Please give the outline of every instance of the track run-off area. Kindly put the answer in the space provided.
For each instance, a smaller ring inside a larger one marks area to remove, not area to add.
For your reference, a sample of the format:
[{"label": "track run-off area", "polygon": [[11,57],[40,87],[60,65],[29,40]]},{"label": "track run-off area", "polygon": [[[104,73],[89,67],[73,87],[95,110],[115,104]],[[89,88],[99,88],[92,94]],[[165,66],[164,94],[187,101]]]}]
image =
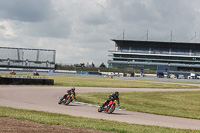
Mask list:
[{"label": "track run-off area", "polygon": [[[125,122],[133,124],[152,125],[168,127],[174,128],[189,129],[200,129],[200,120],[184,118],[167,116],[151,114],[146,113],[134,112],[123,110],[115,110],[113,114],[99,113],[97,106],[88,106],[85,104],[81,104],[74,102],[67,106],[58,104],[58,96],[64,95],[69,87],[50,87],[44,86],[46,87],[32,86],[0,86],[0,106],[12,107],[15,108],[33,110],[50,112],[55,113],[59,113],[66,114],[74,116],[79,116],[91,118],[111,120],[122,122]],[[76,87],[76,92],[78,96],[79,93],[102,92],[110,92],[112,93],[116,91],[123,92],[135,92],[139,91],[143,92],[162,91],[200,91],[200,89],[163,89],[141,88],[110,88],[88,87]]]}]

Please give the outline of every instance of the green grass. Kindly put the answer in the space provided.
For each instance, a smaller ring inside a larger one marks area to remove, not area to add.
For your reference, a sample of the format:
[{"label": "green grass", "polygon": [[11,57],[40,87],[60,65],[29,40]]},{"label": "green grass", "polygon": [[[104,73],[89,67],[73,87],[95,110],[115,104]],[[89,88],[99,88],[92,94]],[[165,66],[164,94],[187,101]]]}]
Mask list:
[{"label": "green grass", "polygon": [[[175,92],[130,92],[126,93],[124,92],[120,92],[120,97],[119,95],[120,100],[121,108],[131,111],[143,112],[148,113],[156,114],[173,116],[184,117],[189,118],[200,119],[200,91],[184,91],[178,92],[179,91]],[[97,105],[101,105],[108,97],[110,93],[88,93],[86,94],[78,94],[77,97],[78,101],[89,103]]]},{"label": "green grass", "polygon": [[170,84],[167,82],[159,83],[161,82],[151,81],[147,81],[128,79],[117,79],[99,78],[89,77],[67,76],[45,76],[45,78],[55,79],[54,80],[55,85],[62,86],[68,86],[85,87],[107,87],[124,88],[197,88],[199,87],[188,85],[174,84]]},{"label": "green grass", "polygon": [[[200,119],[200,91],[194,91],[188,92],[134,92],[124,93],[120,92],[120,97],[121,107],[127,110],[134,111],[166,115],[185,117],[191,118]],[[45,124],[60,125],[66,125],[72,127],[79,127],[88,128],[107,131],[112,132],[148,132],[152,133],[157,132],[178,132],[200,132],[200,131],[190,130],[183,130],[161,127],[140,125],[130,124],[104,120],[84,118],[82,117],[75,117],[67,115],[35,111],[16,109],[4,107],[0,107],[0,116],[5,117],[12,117],[18,119],[22,119],[41,123]],[[73,76],[75,77],[65,76],[42,76],[46,78],[54,79],[56,86],[64,86],[87,87],[103,87],[124,88],[187,88],[198,88],[198,87],[186,85],[175,84],[161,83],[157,81],[146,81],[127,79],[113,79],[101,78],[85,77],[81,77]],[[78,101],[80,101],[98,105],[101,105],[103,101],[107,99],[110,93],[90,93],[86,94],[78,94],[77,97]]]},{"label": "green grass", "polygon": [[[99,77],[90,77],[72,76],[65,76],[41,75],[40,78],[43,78],[54,79],[54,85],[57,86],[66,86],[85,87],[94,87],[119,88],[160,88],[164,89],[173,88],[180,88],[185,89],[196,88],[200,88],[197,86],[195,86],[195,84],[200,84],[199,83],[179,83],[163,81],[164,82],[156,81],[138,80],[133,79],[129,79],[123,78],[125,79],[112,78],[114,79]],[[29,75],[16,75],[19,76],[28,76],[33,77],[35,76]],[[187,84],[191,84],[192,85],[185,85]]]},{"label": "green grass", "polygon": [[45,112],[39,111],[27,110],[17,109],[5,107],[0,107],[0,117],[11,117],[17,119],[27,120],[35,122],[44,124],[59,125],[63,125],[71,127],[80,127],[93,129],[106,131],[110,132],[127,133],[162,133],[170,133],[174,132],[179,133],[195,133],[200,132],[200,130],[189,130],[170,128],[165,127],[151,126],[141,125],[131,124],[113,121],[104,120],[100,119],[95,119],[80,117],[76,117],[68,115],[52,113]]}]

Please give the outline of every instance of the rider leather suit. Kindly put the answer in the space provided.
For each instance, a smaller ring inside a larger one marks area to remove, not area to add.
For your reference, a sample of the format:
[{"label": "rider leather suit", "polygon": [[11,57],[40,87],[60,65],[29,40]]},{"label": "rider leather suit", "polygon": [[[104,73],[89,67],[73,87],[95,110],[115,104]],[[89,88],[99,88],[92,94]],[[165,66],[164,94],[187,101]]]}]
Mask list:
[{"label": "rider leather suit", "polygon": [[67,89],[67,93],[61,98],[61,102],[64,98],[67,98],[67,96],[73,94],[75,99],[76,99],[75,94],[75,89],[69,89],[68,91]]}]

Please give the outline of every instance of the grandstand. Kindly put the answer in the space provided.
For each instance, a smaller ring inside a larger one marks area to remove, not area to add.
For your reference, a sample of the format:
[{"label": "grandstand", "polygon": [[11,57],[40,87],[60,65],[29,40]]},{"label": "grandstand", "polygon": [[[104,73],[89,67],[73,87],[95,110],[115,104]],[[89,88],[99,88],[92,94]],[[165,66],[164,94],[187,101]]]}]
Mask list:
[{"label": "grandstand", "polygon": [[140,69],[144,69],[157,70],[157,66],[164,65],[168,65],[171,71],[191,71],[200,72],[200,43],[196,43],[176,42],[168,42],[148,41],[126,40],[115,40],[114,38],[115,46],[115,50],[110,51],[109,50],[110,54],[109,56],[113,59],[108,60],[108,67],[111,68],[123,68]]},{"label": "grandstand", "polygon": [[20,48],[4,47],[0,47],[0,67],[13,68],[26,68],[43,69],[54,69],[55,67],[55,59],[56,51],[54,50],[42,49],[38,49]]}]

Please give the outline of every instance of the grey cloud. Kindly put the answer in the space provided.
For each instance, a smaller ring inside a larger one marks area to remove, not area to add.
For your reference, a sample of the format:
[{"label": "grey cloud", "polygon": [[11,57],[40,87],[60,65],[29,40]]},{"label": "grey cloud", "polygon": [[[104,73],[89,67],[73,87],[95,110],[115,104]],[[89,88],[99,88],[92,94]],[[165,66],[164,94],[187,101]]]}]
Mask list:
[{"label": "grey cloud", "polygon": [[[145,39],[146,32],[149,31],[149,40],[158,41],[162,41],[168,37],[172,31],[177,41],[188,41],[199,28],[200,15],[199,0],[119,0],[50,0],[0,0],[0,30],[3,35],[3,31],[12,32],[17,36],[11,40],[1,40],[1,43],[11,46],[42,48],[56,49],[57,51],[57,62],[75,62],[77,63],[91,61],[102,63],[102,62],[106,63],[108,59],[108,50],[114,49],[114,43],[110,40],[122,34],[124,28],[125,30],[125,39],[137,39],[135,40]],[[2,25],[8,21],[10,25]],[[7,26],[12,30],[8,31]]]},{"label": "grey cloud", "polygon": [[82,11],[81,15],[80,17],[81,21],[85,22],[87,25],[96,26],[106,24],[109,19],[107,15],[102,7],[98,6],[97,9],[98,10],[88,11]]},{"label": "grey cloud", "polygon": [[44,37],[59,38],[67,38],[71,31],[71,26],[70,22],[66,19],[67,20],[60,20],[63,18],[56,18],[55,20],[47,21],[43,21],[39,23],[30,23],[26,24],[24,31],[24,34],[26,34],[30,36],[40,37]]},{"label": "grey cloud", "polygon": [[[187,41],[184,39],[188,37],[187,33],[192,31],[194,27],[198,27],[195,25],[199,22],[199,18],[197,14],[198,13],[195,8],[197,8],[197,0],[192,1],[184,0],[148,0],[144,1],[138,0],[131,1],[131,0],[124,1],[118,0],[111,0],[109,4],[109,6],[113,12],[117,12],[115,14],[116,19],[121,23],[122,28],[126,29],[127,34],[126,34],[129,39],[131,39],[135,36],[138,40],[141,36],[145,34],[148,29],[150,31],[149,32],[153,38],[153,39],[157,39],[160,41],[165,38],[170,34],[171,30],[178,34],[176,35],[181,37],[177,40]],[[196,1],[195,5],[193,2]]]},{"label": "grey cloud", "polygon": [[1,25],[0,24],[0,29],[6,30],[5,29],[7,28],[5,26]]},{"label": "grey cloud", "polygon": [[83,18],[82,16],[82,20],[87,24],[93,26],[98,25],[105,24],[107,19],[105,15],[102,13],[103,14],[97,13],[88,13],[90,14],[86,14]]},{"label": "grey cloud", "polygon": [[52,9],[51,0],[1,0],[0,3],[0,14],[1,18],[14,20],[21,21],[34,22],[41,21],[49,18],[47,17],[50,16],[51,13],[52,15]]}]

